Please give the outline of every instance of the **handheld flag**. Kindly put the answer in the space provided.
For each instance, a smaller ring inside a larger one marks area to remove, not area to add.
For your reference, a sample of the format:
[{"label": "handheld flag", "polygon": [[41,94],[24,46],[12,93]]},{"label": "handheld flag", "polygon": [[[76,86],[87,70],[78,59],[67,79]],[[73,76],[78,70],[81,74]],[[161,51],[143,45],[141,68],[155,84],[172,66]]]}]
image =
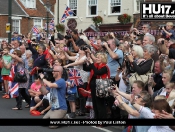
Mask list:
[{"label": "handheld flag", "polygon": [[70,68],[69,71],[69,77],[72,87],[73,85],[80,86],[78,85],[83,85],[83,81],[80,75],[80,71],[76,69]]},{"label": "handheld flag", "polygon": [[64,23],[66,18],[69,16],[70,16],[74,13],[73,12],[67,5],[65,12],[64,10],[64,13],[61,19],[61,22]]}]

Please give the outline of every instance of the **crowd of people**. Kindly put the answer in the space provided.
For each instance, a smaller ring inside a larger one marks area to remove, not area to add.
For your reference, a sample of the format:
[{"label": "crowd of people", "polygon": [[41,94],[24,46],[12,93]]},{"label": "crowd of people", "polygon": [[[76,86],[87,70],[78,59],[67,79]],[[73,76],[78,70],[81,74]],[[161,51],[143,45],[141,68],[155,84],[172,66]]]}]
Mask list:
[{"label": "crowd of people", "polygon": [[[51,35],[50,39],[45,38],[41,31],[34,39],[30,33],[20,37],[16,31],[10,44],[4,41],[1,42],[1,70],[2,84],[5,93],[2,97],[6,99],[10,99],[10,90],[13,85],[9,86],[9,82],[18,83],[18,94],[13,96],[16,100],[16,106],[11,109],[16,110],[22,110],[22,100],[25,100],[26,104],[25,108],[30,108],[31,113],[35,110],[39,111],[45,118],[54,118],[61,119],[65,118],[74,119],[78,116],[84,116],[89,113],[88,119],[142,119],[174,119],[175,115],[175,75],[174,71],[175,57],[175,33],[172,22],[167,22],[166,27],[162,27],[160,36],[154,36],[149,33],[151,26],[147,24],[142,25],[142,30],[133,27],[123,38],[116,38],[112,32],[101,38],[99,37],[91,39],[74,29],[65,36],[58,33],[56,38],[54,31]],[[175,126],[128,126],[122,131],[143,132],[174,132]],[[109,93],[107,97],[102,97],[98,96],[97,83],[97,79],[107,79],[112,80],[112,84],[106,89]],[[70,69],[75,69],[80,73],[83,83],[76,85],[72,82],[69,75]],[[15,73],[14,80],[10,78],[13,69]],[[48,126],[55,129],[58,126]]]}]

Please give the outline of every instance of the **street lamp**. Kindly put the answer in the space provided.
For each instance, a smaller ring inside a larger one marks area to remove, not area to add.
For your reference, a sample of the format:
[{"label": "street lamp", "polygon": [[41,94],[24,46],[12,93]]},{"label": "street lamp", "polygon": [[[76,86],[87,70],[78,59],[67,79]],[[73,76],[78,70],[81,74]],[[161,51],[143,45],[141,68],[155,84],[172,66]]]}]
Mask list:
[{"label": "street lamp", "polygon": [[49,31],[48,27],[49,29],[49,14],[51,7],[51,3],[50,5],[49,0],[47,0],[46,4],[43,6],[46,8],[47,14],[47,39],[48,37]]}]

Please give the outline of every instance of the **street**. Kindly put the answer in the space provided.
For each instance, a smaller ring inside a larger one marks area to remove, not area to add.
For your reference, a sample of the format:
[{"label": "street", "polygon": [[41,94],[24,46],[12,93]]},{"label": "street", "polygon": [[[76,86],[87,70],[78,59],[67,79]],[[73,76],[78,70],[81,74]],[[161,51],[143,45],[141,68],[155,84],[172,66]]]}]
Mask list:
[{"label": "street", "polygon": [[[83,132],[81,131],[86,132],[120,132],[122,131],[121,127],[109,126],[102,128],[101,128],[94,126],[65,126],[55,129],[49,129],[48,127],[36,126],[0,126],[0,132],[24,132],[22,131],[29,132],[57,132],[55,131],[64,132]],[[41,118],[44,116],[31,116],[29,112],[29,108],[24,108],[26,104],[26,103],[23,102],[23,110],[13,110],[10,108],[15,107],[16,103],[16,100],[14,99],[6,99],[0,98],[0,118]],[[81,117],[76,117],[79,118],[83,118]],[[0,91],[0,95],[2,95],[1,93]]]}]

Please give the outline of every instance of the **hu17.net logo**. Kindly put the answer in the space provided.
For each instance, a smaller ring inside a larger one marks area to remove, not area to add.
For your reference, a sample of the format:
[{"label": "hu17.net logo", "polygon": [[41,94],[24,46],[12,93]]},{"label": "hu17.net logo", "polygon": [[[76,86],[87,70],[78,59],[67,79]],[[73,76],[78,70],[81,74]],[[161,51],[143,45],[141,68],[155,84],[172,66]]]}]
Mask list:
[{"label": "hu17.net logo", "polygon": [[140,19],[143,20],[175,20],[175,3],[151,3],[145,2],[147,3],[140,3]]}]

